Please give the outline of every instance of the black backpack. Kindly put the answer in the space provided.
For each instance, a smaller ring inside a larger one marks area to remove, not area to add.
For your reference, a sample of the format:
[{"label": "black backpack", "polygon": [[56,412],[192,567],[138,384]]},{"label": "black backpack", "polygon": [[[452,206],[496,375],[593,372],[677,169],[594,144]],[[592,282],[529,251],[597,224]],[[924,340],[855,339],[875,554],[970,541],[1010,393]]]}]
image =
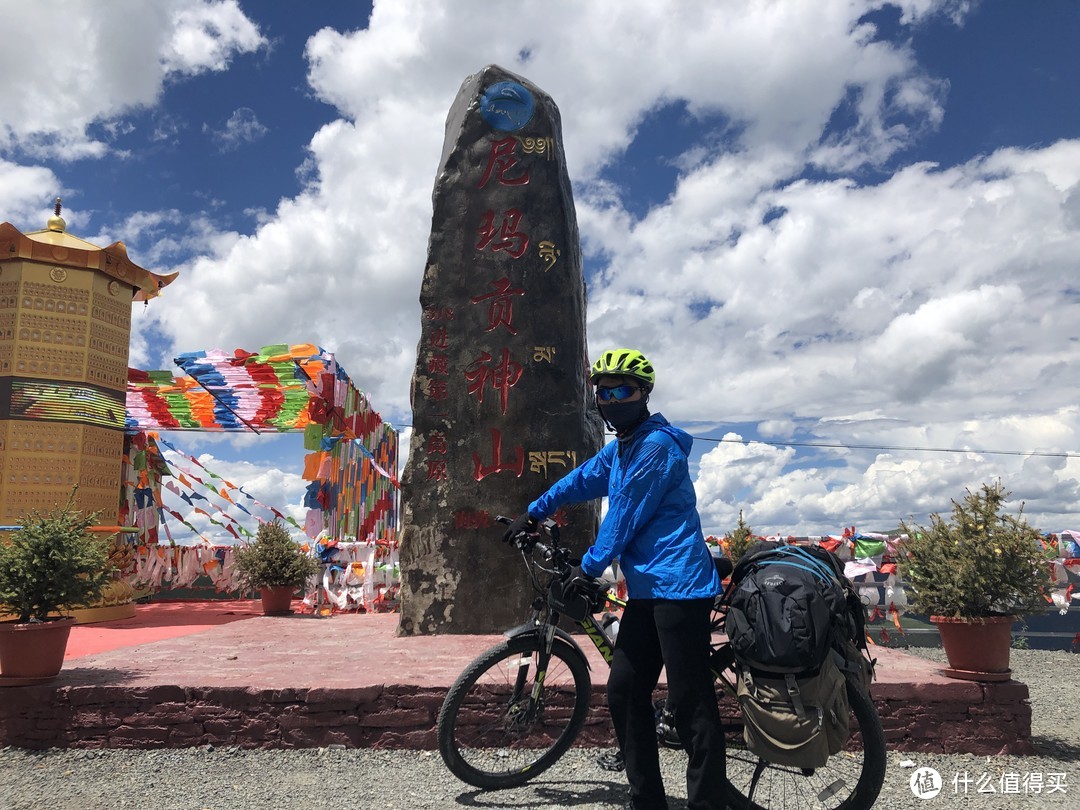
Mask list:
[{"label": "black backpack", "polygon": [[874,670],[867,655],[862,605],[836,556],[821,548],[759,543],[739,560],[724,599],[727,605],[726,630],[739,670],[738,697],[744,720],[744,738],[750,749],[768,761],[804,768],[823,767],[829,756],[838,752],[847,739],[849,706],[845,686],[847,679],[867,690]]}]

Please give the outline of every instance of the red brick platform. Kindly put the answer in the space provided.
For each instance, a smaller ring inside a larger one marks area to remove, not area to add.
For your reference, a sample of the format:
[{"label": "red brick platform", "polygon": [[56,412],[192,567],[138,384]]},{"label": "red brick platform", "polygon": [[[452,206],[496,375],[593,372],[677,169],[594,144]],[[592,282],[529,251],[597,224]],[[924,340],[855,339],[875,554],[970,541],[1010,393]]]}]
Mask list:
[{"label": "red brick platform", "polygon": [[[175,636],[175,624],[158,640],[138,629],[144,613],[161,606],[143,605],[127,631],[122,621],[94,631],[94,625],[73,629],[73,640],[98,651],[68,659],[59,677],[45,685],[0,687],[0,745],[34,748],[134,748],[233,745],[249,748],[298,748],[340,744],[350,747],[435,748],[435,719],[448,687],[472,658],[502,638],[498,636],[436,636],[401,638],[395,635],[397,617],[393,614],[259,617],[248,603],[218,603],[185,625],[187,635]],[[1015,681],[984,684],[945,679],[936,663],[881,647],[874,651],[879,663],[873,692],[890,749],[910,751],[1031,754],[1031,714],[1026,685]],[[591,645],[586,645],[592,667],[594,707],[580,745],[613,745],[604,692],[606,666]],[[88,645],[89,632],[101,637]]]}]

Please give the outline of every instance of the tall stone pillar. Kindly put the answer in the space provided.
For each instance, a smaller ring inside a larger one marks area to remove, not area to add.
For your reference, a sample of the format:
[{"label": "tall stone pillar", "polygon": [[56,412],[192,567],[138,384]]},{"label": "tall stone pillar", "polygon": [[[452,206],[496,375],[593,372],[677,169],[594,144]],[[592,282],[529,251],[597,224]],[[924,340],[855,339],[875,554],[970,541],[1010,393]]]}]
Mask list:
[{"label": "tall stone pillar", "polygon": [[[596,453],[603,444],[603,425],[591,404],[585,330],[586,299],[575,210],[564,158],[559,112],[552,99],[530,82],[495,65],[466,78],[449,112],[442,156],[433,196],[433,216],[427,263],[421,289],[422,327],[411,391],[414,429],[402,483],[401,604],[399,634],[492,633],[525,620],[534,595],[519,553],[503,545],[496,514],[515,516],[552,483]],[[565,508],[558,516],[565,538],[580,553],[593,541],[598,521],[598,503]]]},{"label": "tall stone pillar", "polygon": [[87,512],[100,512],[101,525],[115,525],[119,510],[131,313],[132,302],[152,298],[177,275],[156,275],[131,262],[121,241],[102,249],[66,232],[59,201],[46,229],[23,234],[8,222],[0,223],[0,524],[14,525],[31,510],[46,511],[65,504],[74,484],[78,484],[77,507]]}]

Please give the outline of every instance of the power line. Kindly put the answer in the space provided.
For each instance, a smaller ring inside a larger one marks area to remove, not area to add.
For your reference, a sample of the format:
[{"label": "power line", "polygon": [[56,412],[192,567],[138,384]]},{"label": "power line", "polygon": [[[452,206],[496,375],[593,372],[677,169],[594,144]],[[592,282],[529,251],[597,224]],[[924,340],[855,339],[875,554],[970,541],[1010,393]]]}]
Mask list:
[{"label": "power line", "polygon": [[1048,458],[1080,458],[1080,453],[1004,450],[988,450],[930,447],[851,444],[823,442],[779,441],[772,441],[761,439],[739,439],[692,436],[696,440],[718,443],[758,443],[773,446],[783,446],[843,449],[891,450],[895,451],[920,452],[964,453],[1043,457]]},{"label": "power line", "polygon": [[[788,440],[784,441],[773,441],[761,439],[744,439],[716,438],[692,435],[692,439],[715,443],[737,443],[742,444],[757,443],[773,446],[784,446],[836,449],[858,449],[915,452],[970,453],[985,455],[1001,455],[1048,458],[1080,458],[1080,453],[1006,450],[989,450],[888,445],[852,444]],[[398,426],[410,428],[413,426],[404,424]]]}]

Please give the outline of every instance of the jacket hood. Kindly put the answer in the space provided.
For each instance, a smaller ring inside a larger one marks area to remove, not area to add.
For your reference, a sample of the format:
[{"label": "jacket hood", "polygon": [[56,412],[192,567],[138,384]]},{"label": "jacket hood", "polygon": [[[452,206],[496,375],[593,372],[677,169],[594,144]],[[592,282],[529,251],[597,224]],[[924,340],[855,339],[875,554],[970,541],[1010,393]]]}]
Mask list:
[{"label": "jacket hood", "polygon": [[684,454],[689,455],[694,439],[685,431],[670,424],[662,414],[656,413],[647,418],[629,438],[634,439],[644,436],[656,430],[662,430],[670,435],[677,443]]}]

